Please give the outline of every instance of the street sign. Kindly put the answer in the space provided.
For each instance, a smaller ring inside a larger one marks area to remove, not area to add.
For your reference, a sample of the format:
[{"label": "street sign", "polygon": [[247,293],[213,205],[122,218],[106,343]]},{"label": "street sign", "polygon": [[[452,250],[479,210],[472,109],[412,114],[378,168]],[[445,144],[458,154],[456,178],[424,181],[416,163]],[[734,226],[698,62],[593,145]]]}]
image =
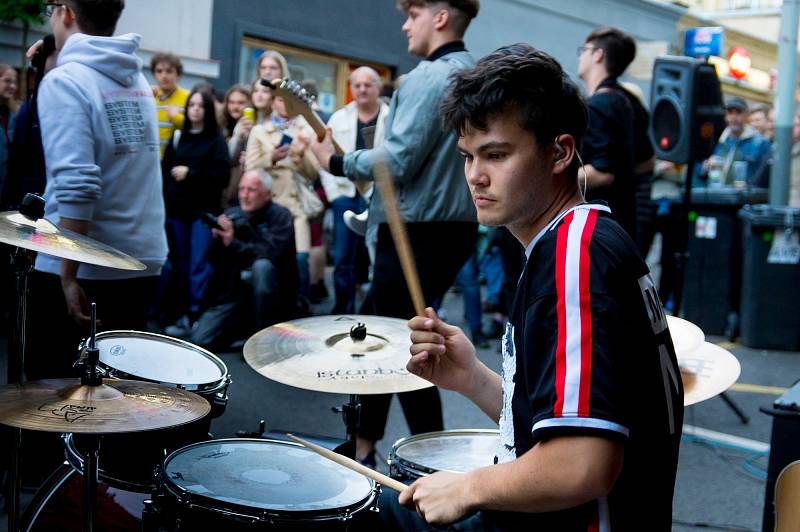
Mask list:
[{"label": "street sign", "polygon": [[685,33],[684,46],[684,55],[697,58],[703,58],[711,56],[722,56],[722,42],[724,31],[722,27],[698,27],[687,29]]}]

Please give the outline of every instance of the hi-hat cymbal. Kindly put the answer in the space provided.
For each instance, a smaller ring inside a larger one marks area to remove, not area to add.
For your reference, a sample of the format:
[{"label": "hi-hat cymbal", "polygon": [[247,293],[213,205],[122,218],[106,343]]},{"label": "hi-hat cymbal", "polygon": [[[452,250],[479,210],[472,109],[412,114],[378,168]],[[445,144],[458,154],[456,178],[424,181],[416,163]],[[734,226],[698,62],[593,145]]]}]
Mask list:
[{"label": "hi-hat cymbal", "polygon": [[686,320],[672,316],[667,316],[668,327],[672,338],[676,354],[680,357],[681,354],[687,354],[702,346],[705,340],[705,336],[702,330],[695,324]]},{"label": "hi-hat cymbal", "polygon": [[732,353],[716,345],[704,342],[700,347],[689,352],[676,353],[684,388],[684,405],[688,406],[705,400],[722,393],[737,381],[741,370],[740,363]]},{"label": "hi-hat cymbal", "polygon": [[[407,372],[406,365],[409,359],[410,338],[406,320],[376,316],[334,315],[308,318],[277,324],[261,331],[250,338],[244,346],[244,357],[248,364],[259,373],[278,382],[304,389],[334,393],[363,395],[412,391],[432,386],[429,382]],[[350,334],[351,328],[359,323],[366,324],[366,334],[363,340],[354,339]]]},{"label": "hi-hat cymbal", "polygon": [[81,234],[60,228],[44,218],[33,220],[16,211],[0,212],[0,242],[14,246],[74,261],[125,270],[143,270],[147,267],[136,259],[113,248]]},{"label": "hi-hat cymbal", "polygon": [[19,428],[38,431],[99,434],[146,431],[181,425],[201,418],[210,412],[210,405],[204,398],[187,391],[152,383],[137,381],[104,379],[102,385],[96,386],[81,385],[79,378],[69,379],[52,379],[0,386],[0,423]]}]

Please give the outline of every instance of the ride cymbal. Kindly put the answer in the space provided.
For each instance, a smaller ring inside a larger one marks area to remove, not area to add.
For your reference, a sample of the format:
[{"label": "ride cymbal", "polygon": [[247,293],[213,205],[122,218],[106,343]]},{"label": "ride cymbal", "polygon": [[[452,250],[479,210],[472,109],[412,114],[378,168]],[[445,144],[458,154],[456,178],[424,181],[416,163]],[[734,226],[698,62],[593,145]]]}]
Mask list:
[{"label": "ride cymbal", "polygon": [[[406,320],[376,316],[334,315],[301,319],[277,324],[257,333],[248,340],[244,347],[244,358],[253,369],[272,380],[303,389],[334,393],[363,395],[412,391],[432,386],[431,383],[408,372],[406,366],[409,359],[410,338]],[[351,328],[363,323],[367,330],[357,329],[351,335]]]},{"label": "ride cymbal", "polygon": [[684,387],[684,405],[689,406],[713,397],[725,391],[737,381],[741,370],[740,363],[732,353],[714,344],[704,342],[699,348],[687,353],[677,353],[677,359]]},{"label": "ride cymbal", "polygon": [[79,378],[66,379],[52,379],[0,386],[0,423],[23,429],[51,432],[103,434],[154,430],[181,425],[203,417],[210,412],[210,405],[204,398],[187,391],[158,384],[138,381],[104,379],[102,385],[96,386],[82,385]]},{"label": "ride cymbal", "polygon": [[695,324],[684,319],[672,316],[667,316],[668,325],[673,342],[676,354],[680,357],[681,354],[687,354],[702,346],[705,341],[705,336],[702,330]]},{"label": "ride cymbal", "polygon": [[44,218],[34,220],[16,211],[0,212],[0,242],[14,246],[74,261],[125,270],[145,270],[146,266],[138,260],[107,245],[75,232],[60,228]]}]

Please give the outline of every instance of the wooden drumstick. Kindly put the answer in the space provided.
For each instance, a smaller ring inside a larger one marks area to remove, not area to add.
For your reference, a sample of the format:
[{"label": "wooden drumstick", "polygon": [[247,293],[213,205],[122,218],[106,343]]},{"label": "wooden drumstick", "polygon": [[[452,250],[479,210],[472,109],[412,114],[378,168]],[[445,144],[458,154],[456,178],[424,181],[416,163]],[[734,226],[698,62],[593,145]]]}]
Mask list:
[{"label": "wooden drumstick", "polygon": [[400,482],[363,465],[354,460],[297,437],[291,434],[287,434],[287,437],[294,442],[298,443],[322,456],[343,466],[367,477],[382,485],[399,492],[405,490],[408,486]]},{"label": "wooden drumstick", "polygon": [[409,241],[405,225],[401,217],[396,197],[394,184],[387,163],[380,159],[373,167],[375,182],[382,200],[387,219],[404,275],[412,300],[416,314],[420,316],[425,316],[425,302],[411,247]]}]

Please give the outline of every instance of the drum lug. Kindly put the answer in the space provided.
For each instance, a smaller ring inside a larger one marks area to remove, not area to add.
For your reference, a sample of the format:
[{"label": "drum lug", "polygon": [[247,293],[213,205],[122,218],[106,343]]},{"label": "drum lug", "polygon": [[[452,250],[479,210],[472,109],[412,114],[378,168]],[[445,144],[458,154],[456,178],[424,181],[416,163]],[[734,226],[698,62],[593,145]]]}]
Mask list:
[{"label": "drum lug", "polygon": [[382,492],[381,484],[375,484],[373,491],[374,494],[373,501],[368,509],[370,511],[376,513],[380,513],[379,502],[380,496]]},{"label": "drum lug", "polygon": [[142,522],[141,528],[142,532],[157,532],[159,528],[158,518],[159,514],[158,508],[154,500],[148,499],[143,501]]}]

